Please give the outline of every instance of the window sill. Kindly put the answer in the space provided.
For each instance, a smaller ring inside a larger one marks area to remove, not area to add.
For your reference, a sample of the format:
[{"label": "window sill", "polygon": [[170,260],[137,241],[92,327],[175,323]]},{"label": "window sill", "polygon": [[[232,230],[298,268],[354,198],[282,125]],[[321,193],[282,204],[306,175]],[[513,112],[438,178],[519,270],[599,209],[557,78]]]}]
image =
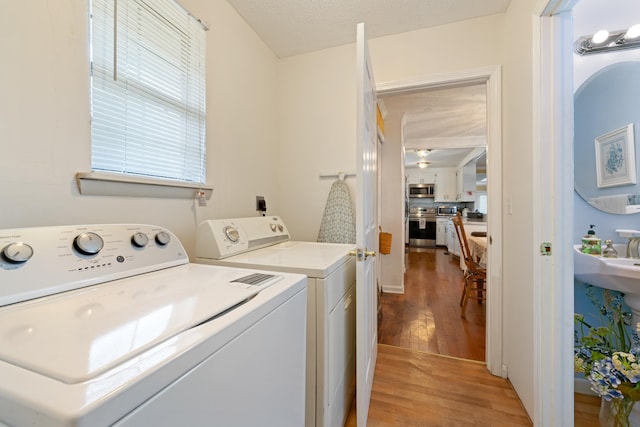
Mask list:
[{"label": "window sill", "polygon": [[214,187],[202,184],[195,184],[165,180],[144,178],[132,176],[97,172],[91,172],[85,173],[81,172],[76,174],[76,180],[80,194],[87,195],[142,197],[169,198],[195,199],[202,198],[210,200]]}]

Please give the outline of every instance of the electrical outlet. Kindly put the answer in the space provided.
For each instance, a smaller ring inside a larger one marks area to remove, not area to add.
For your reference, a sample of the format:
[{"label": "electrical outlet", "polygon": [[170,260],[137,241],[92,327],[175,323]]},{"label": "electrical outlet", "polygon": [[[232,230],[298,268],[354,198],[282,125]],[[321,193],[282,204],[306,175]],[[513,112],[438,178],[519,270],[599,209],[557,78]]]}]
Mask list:
[{"label": "electrical outlet", "polygon": [[265,200],[263,196],[256,196],[256,209],[263,217],[265,214],[267,209]]}]

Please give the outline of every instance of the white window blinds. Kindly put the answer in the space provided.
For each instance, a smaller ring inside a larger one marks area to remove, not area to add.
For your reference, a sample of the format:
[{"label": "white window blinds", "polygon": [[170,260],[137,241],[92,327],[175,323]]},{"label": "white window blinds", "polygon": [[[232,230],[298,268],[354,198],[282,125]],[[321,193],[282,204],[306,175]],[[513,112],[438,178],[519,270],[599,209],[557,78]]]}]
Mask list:
[{"label": "white window blinds", "polygon": [[205,183],[205,38],[203,25],[172,0],[91,0],[92,166],[92,170],[201,183]]}]

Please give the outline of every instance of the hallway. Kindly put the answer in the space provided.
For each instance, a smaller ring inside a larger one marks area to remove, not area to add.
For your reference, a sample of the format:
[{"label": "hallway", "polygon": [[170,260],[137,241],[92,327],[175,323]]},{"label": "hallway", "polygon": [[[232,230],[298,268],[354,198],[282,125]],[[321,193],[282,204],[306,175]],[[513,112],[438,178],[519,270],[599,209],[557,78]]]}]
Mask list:
[{"label": "hallway", "polygon": [[459,302],[462,290],[462,272],[459,267],[459,258],[449,255],[445,248],[410,248],[406,250],[405,294],[385,294],[381,295],[382,317],[378,332],[379,343],[432,353],[485,362],[485,304],[468,303],[466,311],[466,318],[461,318]]}]

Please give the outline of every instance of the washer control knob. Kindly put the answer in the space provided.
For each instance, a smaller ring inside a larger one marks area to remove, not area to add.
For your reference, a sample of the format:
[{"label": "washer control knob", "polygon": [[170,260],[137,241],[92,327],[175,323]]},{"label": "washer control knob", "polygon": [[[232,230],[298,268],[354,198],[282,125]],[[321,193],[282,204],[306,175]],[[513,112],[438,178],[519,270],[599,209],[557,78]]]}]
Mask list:
[{"label": "washer control knob", "polygon": [[273,233],[274,232],[275,232],[277,228],[277,225],[272,223],[271,225],[270,223],[270,227]]},{"label": "washer control knob", "polygon": [[93,232],[84,232],[75,237],[74,242],[74,247],[81,253],[87,255],[94,255],[100,252],[104,245],[103,239],[97,234]]},{"label": "washer control knob", "polygon": [[281,232],[283,232],[284,228],[282,224],[278,224],[278,230]]},{"label": "washer control knob", "polygon": [[22,263],[28,261],[32,257],[33,253],[33,248],[27,244],[23,243],[11,243],[3,248],[2,254],[7,261],[14,263]]},{"label": "washer control knob", "polygon": [[231,226],[226,226],[222,229],[226,237],[233,243],[239,242],[238,241],[240,237],[238,230]]},{"label": "washer control knob", "polygon": [[155,240],[158,244],[162,246],[167,245],[170,241],[171,239],[169,233],[168,233],[164,231],[161,231],[156,234],[155,239]]},{"label": "washer control knob", "polygon": [[149,239],[147,235],[144,233],[140,232],[136,232],[136,233],[132,235],[131,240],[132,244],[136,247],[140,248],[145,247],[148,243]]}]

